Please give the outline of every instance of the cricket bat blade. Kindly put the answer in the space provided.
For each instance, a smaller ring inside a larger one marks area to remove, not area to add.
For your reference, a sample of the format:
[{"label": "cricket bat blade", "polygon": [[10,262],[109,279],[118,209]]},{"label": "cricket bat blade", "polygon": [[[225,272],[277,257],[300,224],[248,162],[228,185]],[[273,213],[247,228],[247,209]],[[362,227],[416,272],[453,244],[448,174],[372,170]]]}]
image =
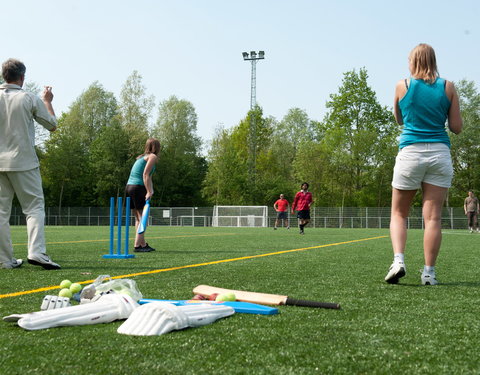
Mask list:
[{"label": "cricket bat blade", "polygon": [[209,296],[215,293],[222,294],[232,292],[236,295],[236,300],[253,303],[271,305],[292,305],[296,306],[320,308],[335,309],[340,309],[340,305],[336,303],[322,302],[297,299],[287,296],[263,293],[227,289],[204,285],[199,285],[193,289],[193,293],[205,296]]},{"label": "cricket bat blade", "polygon": [[148,224],[148,220],[150,208],[150,200],[147,200],[143,209],[142,217],[138,227],[137,233],[140,234],[144,233],[146,230]]}]

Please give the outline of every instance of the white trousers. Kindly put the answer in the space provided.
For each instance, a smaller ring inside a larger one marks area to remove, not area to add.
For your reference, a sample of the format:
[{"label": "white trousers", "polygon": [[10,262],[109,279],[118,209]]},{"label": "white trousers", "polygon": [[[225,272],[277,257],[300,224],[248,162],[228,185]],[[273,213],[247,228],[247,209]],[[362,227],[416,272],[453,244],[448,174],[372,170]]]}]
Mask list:
[{"label": "white trousers", "polygon": [[0,267],[10,268],[15,261],[13,254],[13,247],[11,239],[9,222],[11,214],[12,202],[15,193],[21,205],[22,210],[26,217],[28,240],[28,258],[38,258],[38,254],[46,254],[44,227],[45,216],[44,199],[42,184],[39,168],[26,171],[0,172]]}]

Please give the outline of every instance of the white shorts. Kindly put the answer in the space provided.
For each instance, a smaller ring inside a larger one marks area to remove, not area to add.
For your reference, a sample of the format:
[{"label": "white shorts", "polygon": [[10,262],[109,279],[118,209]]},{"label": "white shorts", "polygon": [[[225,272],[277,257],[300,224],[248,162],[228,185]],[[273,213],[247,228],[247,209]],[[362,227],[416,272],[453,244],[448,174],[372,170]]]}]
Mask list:
[{"label": "white shorts", "polygon": [[396,158],[392,183],[393,187],[400,190],[418,190],[423,182],[436,186],[450,188],[453,175],[453,169],[449,147],[442,143],[418,143],[407,146],[400,150]]}]

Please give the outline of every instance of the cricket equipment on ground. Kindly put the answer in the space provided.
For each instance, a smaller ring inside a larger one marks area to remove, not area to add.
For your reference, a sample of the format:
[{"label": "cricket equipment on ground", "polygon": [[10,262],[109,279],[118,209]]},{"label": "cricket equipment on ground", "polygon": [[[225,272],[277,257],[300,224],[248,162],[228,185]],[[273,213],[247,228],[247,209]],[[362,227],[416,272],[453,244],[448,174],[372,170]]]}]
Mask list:
[{"label": "cricket equipment on ground", "polygon": [[130,216],[130,197],[127,197],[125,201],[126,206],[125,215],[125,236],[124,253],[122,253],[122,224],[123,208],[122,197],[117,197],[117,243],[116,252],[114,252],[114,237],[115,215],[115,206],[114,197],[110,197],[110,240],[109,253],[104,255],[103,254],[103,258],[112,259],[123,259],[134,258],[136,255],[128,253],[129,247],[129,238]]},{"label": "cricket equipment on ground", "polygon": [[278,309],[271,307],[266,306],[247,302],[233,301],[226,301],[222,302],[201,300],[166,300],[146,299],[142,299],[137,302],[141,305],[148,303],[155,302],[165,302],[173,304],[179,306],[189,305],[202,303],[216,305],[220,305],[229,306],[233,308],[236,313],[260,314],[261,315],[271,315],[278,314]]},{"label": "cricket equipment on ground", "polygon": [[400,278],[404,277],[406,274],[406,267],[404,263],[405,262],[398,261],[394,261],[390,267],[385,279],[386,282],[392,284],[397,284]]},{"label": "cricket equipment on ground", "polygon": [[299,300],[286,296],[262,293],[226,289],[205,285],[199,285],[193,289],[193,294],[199,294],[204,296],[208,296],[215,293],[221,294],[229,292],[233,292],[235,295],[237,300],[246,302],[270,305],[293,305],[297,306],[321,308],[336,309],[340,309],[340,305],[335,303],[320,302],[307,300]]},{"label": "cricket equipment on ground", "polygon": [[212,227],[267,227],[268,219],[268,206],[214,206],[213,212],[212,223]]},{"label": "cricket equipment on ground", "polygon": [[4,321],[11,322],[16,322],[21,327],[27,330],[37,330],[62,326],[69,326],[88,325],[111,322],[128,318],[133,311],[139,306],[132,298],[126,295],[112,294],[108,294],[101,297],[98,301],[90,303],[56,309],[23,314],[15,314],[3,318]]},{"label": "cricket equipment on ground", "polygon": [[421,276],[421,280],[423,285],[437,285],[438,283],[438,281],[436,279],[435,273],[427,273],[423,272]]},{"label": "cricket equipment on ground", "polygon": [[117,332],[123,334],[141,336],[146,336],[161,335],[169,332],[173,330],[178,330],[190,327],[196,327],[209,324],[221,318],[227,317],[234,314],[234,308],[224,305],[194,304],[182,306],[176,306],[170,303],[162,302],[152,302],[143,305],[136,309],[126,321],[118,328]]},{"label": "cricket equipment on ground", "polygon": [[138,227],[137,232],[139,234],[141,234],[145,232],[148,224],[148,220],[150,209],[150,200],[147,200],[143,209],[142,217]]},{"label": "cricket equipment on ground", "polygon": [[71,298],[51,295],[48,295],[44,297],[41,305],[40,310],[44,311],[45,310],[51,310],[66,307],[71,306],[70,299]]}]

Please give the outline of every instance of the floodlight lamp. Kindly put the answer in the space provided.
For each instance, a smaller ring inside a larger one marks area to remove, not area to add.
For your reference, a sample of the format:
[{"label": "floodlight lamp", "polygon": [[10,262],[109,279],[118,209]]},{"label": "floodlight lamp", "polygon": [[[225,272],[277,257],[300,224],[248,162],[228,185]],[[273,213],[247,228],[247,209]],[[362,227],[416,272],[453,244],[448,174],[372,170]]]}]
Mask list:
[{"label": "floodlight lamp", "polygon": [[250,56],[254,59],[255,59],[257,54],[256,53],[255,51],[251,51],[250,54]]},{"label": "floodlight lamp", "polygon": [[242,53],[243,57],[244,60],[248,59],[248,55],[249,56],[247,52],[244,52]]},{"label": "floodlight lamp", "polygon": [[259,57],[260,59],[264,59],[265,52],[263,51],[259,51]]}]

